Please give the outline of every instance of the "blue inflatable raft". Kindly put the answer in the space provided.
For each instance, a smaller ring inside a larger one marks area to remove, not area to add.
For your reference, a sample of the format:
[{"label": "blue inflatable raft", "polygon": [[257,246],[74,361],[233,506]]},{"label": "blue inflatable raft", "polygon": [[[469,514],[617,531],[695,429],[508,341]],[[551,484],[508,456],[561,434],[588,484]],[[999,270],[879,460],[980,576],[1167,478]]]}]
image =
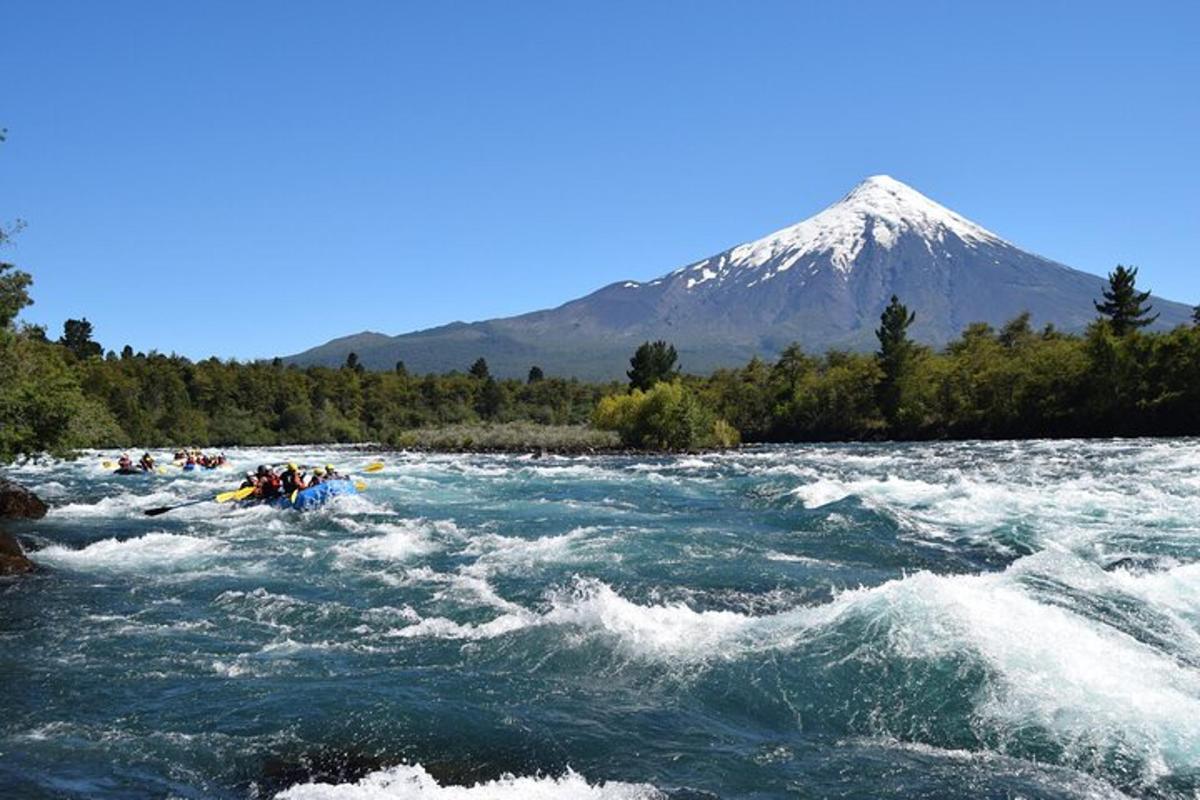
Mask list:
[{"label": "blue inflatable raft", "polygon": [[358,492],[353,481],[345,479],[323,483],[297,492],[294,501],[288,496],[278,497],[266,502],[273,507],[282,508],[292,508],[303,511],[313,509],[322,506],[332,498],[339,495],[352,495]]}]

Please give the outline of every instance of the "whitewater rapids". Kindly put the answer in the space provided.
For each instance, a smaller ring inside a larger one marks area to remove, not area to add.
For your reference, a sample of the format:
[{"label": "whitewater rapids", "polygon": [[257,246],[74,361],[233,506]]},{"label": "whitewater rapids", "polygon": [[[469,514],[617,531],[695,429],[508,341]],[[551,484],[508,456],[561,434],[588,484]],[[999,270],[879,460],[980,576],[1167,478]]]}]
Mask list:
[{"label": "whitewater rapids", "polygon": [[100,465],[112,453],[26,463],[8,471],[54,505],[47,519],[13,528],[32,547],[39,574],[0,583],[0,797],[340,798],[1195,797],[1200,791],[1200,442],[1192,440],[795,446],[667,458],[387,454],[365,492],[310,513],[203,503],[150,519],[140,511],[232,488],[240,470],[295,457],[359,471],[376,456],[352,450],[231,450],[235,470],[119,478]]}]

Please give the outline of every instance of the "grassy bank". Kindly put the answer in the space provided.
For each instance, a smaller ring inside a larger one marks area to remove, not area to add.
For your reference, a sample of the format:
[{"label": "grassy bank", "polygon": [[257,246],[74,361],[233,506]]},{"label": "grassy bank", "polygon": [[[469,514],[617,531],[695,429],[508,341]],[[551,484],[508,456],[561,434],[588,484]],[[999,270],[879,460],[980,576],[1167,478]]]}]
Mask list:
[{"label": "grassy bank", "polygon": [[405,449],[444,452],[545,452],[566,454],[623,451],[618,434],[582,425],[545,425],[527,422],[512,422],[493,424],[462,424],[412,429],[397,434],[394,440],[395,447]]}]

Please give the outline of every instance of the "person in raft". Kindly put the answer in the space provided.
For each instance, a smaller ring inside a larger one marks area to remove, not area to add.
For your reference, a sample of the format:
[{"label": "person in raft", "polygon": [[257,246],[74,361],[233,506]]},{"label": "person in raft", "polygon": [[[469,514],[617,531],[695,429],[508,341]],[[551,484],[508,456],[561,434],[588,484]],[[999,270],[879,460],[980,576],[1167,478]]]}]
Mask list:
[{"label": "person in raft", "polygon": [[118,470],[129,470],[133,469],[133,463],[128,453],[123,453],[118,460]]},{"label": "person in raft", "polygon": [[138,463],[138,467],[143,471],[147,472],[155,470],[155,460],[149,452],[144,452]]},{"label": "person in raft", "polygon": [[282,487],[283,493],[289,496],[294,492],[307,488],[304,475],[295,463],[289,463],[286,468],[281,477]]},{"label": "person in raft", "polygon": [[282,482],[279,476],[271,469],[265,465],[261,465],[257,470],[258,487],[254,496],[266,499],[272,499],[282,494]]}]

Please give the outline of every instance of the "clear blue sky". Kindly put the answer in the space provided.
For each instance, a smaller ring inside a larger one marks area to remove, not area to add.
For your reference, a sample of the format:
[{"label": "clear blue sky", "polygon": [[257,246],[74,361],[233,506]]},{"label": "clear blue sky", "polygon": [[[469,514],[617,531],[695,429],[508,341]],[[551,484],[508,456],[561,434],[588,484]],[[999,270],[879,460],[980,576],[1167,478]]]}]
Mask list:
[{"label": "clear blue sky", "polygon": [[104,346],[247,358],[289,353],[365,328],[390,333],[550,307],[621,278],[645,279],[810,216],[872,173],[889,173],[1029,250],[1098,274],[1121,262],[1139,264],[1143,284],[1172,299],[1198,303],[1197,242],[1200,220],[1200,3],[622,2],[91,2],[0,0],[0,123],[10,134],[0,151],[0,219],[24,218],[29,226],[1,256],[34,273],[36,305],[24,316],[58,333],[64,317],[88,316]]}]

